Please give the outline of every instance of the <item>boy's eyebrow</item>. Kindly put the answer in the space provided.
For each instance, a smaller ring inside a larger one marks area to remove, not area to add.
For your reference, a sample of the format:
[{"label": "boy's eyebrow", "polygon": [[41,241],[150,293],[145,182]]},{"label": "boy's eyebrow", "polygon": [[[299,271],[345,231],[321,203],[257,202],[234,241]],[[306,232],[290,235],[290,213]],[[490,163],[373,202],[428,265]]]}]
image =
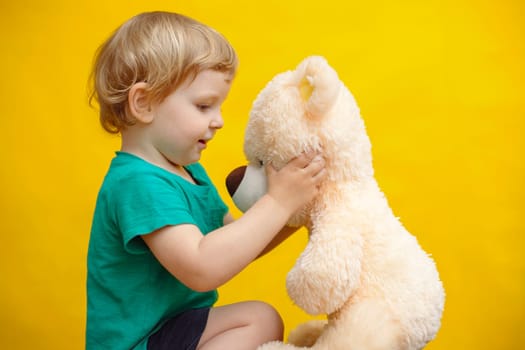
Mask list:
[{"label": "boy's eyebrow", "polygon": [[202,93],[197,95],[198,98],[205,98],[209,99],[218,98],[220,97],[220,94],[215,92],[204,92]]},{"label": "boy's eyebrow", "polygon": [[207,101],[211,102],[216,101],[221,99],[221,95],[219,93],[211,92],[205,92],[201,94],[199,94],[195,96],[196,100],[201,101]]}]

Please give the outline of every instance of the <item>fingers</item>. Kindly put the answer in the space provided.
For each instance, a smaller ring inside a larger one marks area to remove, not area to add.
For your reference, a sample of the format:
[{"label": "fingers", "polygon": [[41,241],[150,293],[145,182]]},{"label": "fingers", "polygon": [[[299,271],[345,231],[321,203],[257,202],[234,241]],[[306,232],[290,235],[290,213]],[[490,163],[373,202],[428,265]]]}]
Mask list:
[{"label": "fingers", "polygon": [[268,194],[274,198],[285,207],[291,209],[291,214],[310,201],[317,195],[321,184],[327,172],[325,169],[325,161],[322,156],[315,152],[309,152],[300,155],[289,162],[283,167],[278,170],[270,164],[265,165],[266,173],[268,177]]},{"label": "fingers", "polygon": [[317,190],[319,190],[322,182],[325,178],[327,174],[327,172],[325,166],[325,162],[323,158],[319,156],[315,158],[314,158],[310,164],[304,169],[309,172],[311,176],[311,180],[315,186]]},{"label": "fingers", "polygon": [[325,165],[325,161],[323,157],[317,154],[305,167],[301,169],[306,175],[310,177],[313,182],[318,185],[324,178],[326,173]]},{"label": "fingers", "polygon": [[322,160],[322,158],[317,151],[310,151],[309,152],[303,153],[289,161],[288,165],[292,167],[301,168],[307,168],[311,163],[315,161],[317,162],[321,160]]},{"label": "fingers", "polygon": [[289,171],[294,172],[298,170],[305,175],[317,179],[321,179],[324,177],[325,169],[325,161],[323,157],[317,152],[312,151],[307,153],[303,153],[295,158],[289,161],[282,169],[278,170],[274,167],[272,163],[266,163],[265,168],[266,175],[270,177],[277,174],[282,172],[283,174]]},{"label": "fingers", "polygon": [[317,154],[317,152],[313,151],[308,151],[310,152],[302,153],[298,156],[290,161],[289,164],[299,168],[304,168],[310,164]]},{"label": "fingers", "polygon": [[323,157],[319,155],[317,155],[303,168],[308,171],[309,171],[315,175],[316,174],[323,170],[324,170],[325,165],[325,161]]},{"label": "fingers", "polygon": [[265,166],[265,171],[267,176],[271,176],[269,175],[276,173],[277,171],[273,165],[272,163],[267,163]]}]

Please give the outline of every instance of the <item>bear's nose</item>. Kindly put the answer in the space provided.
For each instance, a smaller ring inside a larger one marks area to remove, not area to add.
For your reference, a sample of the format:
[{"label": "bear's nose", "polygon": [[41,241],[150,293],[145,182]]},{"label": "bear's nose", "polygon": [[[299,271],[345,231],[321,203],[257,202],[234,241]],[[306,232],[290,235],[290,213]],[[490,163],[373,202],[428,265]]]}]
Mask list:
[{"label": "bear's nose", "polygon": [[233,197],[233,196],[242,180],[245,174],[247,166],[241,166],[237,168],[230,172],[226,179],[226,186],[230,196]]}]

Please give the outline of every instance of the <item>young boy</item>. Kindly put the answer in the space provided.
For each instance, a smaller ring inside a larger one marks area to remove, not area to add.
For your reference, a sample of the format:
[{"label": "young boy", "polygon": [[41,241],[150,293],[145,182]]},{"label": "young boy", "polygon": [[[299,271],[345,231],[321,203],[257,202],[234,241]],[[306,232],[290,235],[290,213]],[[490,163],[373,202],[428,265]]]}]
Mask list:
[{"label": "young boy", "polygon": [[253,301],[213,308],[217,296],[216,289],[234,276],[260,255],[277,245],[295,230],[284,226],[291,215],[314,197],[324,173],[324,160],[313,154],[301,155],[278,171],[267,165],[269,192],[240,218],[234,221],[199,161],[201,153],[224,123],[221,114],[221,106],[228,94],[237,66],[237,55],[225,38],[212,29],[190,18],[175,13],[154,12],[137,15],[116,30],[98,51],[92,76],[94,86],[92,97],[99,103],[101,124],[108,132],[121,134],[122,144],[111,164],[98,195],[89,245],[87,288],[88,303],[86,341],[86,349],[203,349],[254,349],[265,342],[282,339],[283,327],[281,318],[273,308],[265,303]]}]

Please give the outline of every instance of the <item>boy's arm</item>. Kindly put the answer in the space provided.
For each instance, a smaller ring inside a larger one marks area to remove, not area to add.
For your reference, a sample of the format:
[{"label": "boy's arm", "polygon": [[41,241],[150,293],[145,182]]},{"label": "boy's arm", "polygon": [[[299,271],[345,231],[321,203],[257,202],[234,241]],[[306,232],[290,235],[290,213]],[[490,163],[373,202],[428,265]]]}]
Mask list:
[{"label": "boy's arm", "polygon": [[[281,244],[283,242],[299,229],[299,227],[284,226],[279,232],[257,257],[259,258],[265,255]],[[229,211],[224,218],[224,225],[227,225],[235,221],[235,220]]]},{"label": "boy's arm", "polygon": [[201,233],[197,226],[188,224],[173,226],[167,226],[156,231],[142,236],[149,248],[163,266],[173,275],[189,287],[198,291],[205,291],[215,289],[229,280],[242,270],[251,262],[261,254],[287,222],[292,214],[314,197],[318,191],[317,186],[324,177],[324,160],[312,161],[305,156],[300,156],[278,171],[268,167],[269,191],[237,220],[205,235]]},{"label": "boy's arm", "polygon": [[283,210],[275,200],[266,194],[255,205],[236,221],[204,235],[200,231],[197,226],[188,224],[164,227],[152,233],[142,236],[152,252],[163,266],[173,275],[188,287],[198,291],[206,291],[215,289],[231,279],[257,257],[272,240],[275,235],[286,223],[290,214],[287,210]]}]

